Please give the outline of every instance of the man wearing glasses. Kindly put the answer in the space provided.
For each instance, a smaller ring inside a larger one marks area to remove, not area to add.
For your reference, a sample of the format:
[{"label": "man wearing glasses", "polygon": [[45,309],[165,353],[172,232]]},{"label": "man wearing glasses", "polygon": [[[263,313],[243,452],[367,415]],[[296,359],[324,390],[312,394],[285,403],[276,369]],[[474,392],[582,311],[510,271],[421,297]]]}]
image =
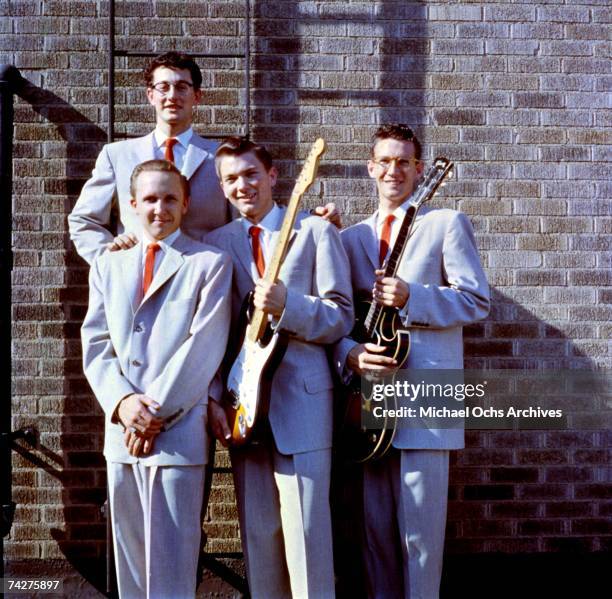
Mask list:
[{"label": "man wearing glasses", "polygon": [[[192,191],[190,208],[183,221],[182,231],[200,242],[207,232],[229,221],[227,207],[214,170],[214,153],[218,144],[198,136],[192,129],[192,111],[201,99],[202,74],[196,62],[186,55],[170,52],[155,58],[145,70],[146,95],[156,114],[156,129],[147,136],[117,142],[104,146],[98,158],[91,178],[87,181],[75,206],[68,218],[71,237],[79,254],[89,263],[106,249],[117,250],[132,247],[141,236],[141,228],[130,206],[129,182],[134,167],[142,162],[154,159],[165,159],[171,161],[189,181]],[[111,233],[112,209],[118,209],[117,238]]]},{"label": "man wearing glasses", "polygon": [[[392,249],[408,207],[408,200],[417,186],[423,171],[420,142],[406,125],[394,124],[380,126],[374,135],[368,167],[369,176],[375,181],[378,193],[378,210],[369,218],[343,231],[342,240],[350,260],[354,293],[369,292],[379,304],[397,307],[403,326],[411,332],[411,352],[403,365],[381,354],[384,348],[372,343],[359,344],[348,336],[335,347],[335,361],[345,382],[353,375],[386,375],[400,367],[410,369],[463,369],[462,326],[486,317],[489,307],[489,290],[479,259],[471,225],[466,216],[453,210],[422,207],[415,221],[413,232],[405,248],[396,277],[385,277],[381,268]],[[436,598],[439,592],[446,520],[449,450],[463,447],[463,430],[403,429],[399,426],[391,450],[380,460],[368,462],[364,467],[363,488],[366,572],[369,598]]]}]

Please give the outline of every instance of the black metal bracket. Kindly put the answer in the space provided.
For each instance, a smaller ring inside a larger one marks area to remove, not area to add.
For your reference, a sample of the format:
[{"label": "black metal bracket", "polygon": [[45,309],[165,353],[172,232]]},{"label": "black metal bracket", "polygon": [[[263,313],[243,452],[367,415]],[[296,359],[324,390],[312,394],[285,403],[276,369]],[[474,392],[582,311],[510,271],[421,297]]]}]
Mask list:
[{"label": "black metal bracket", "polygon": [[[14,442],[19,439],[24,439],[30,446],[36,446],[38,438],[36,429],[32,427],[26,427],[10,433],[0,433],[0,447],[2,452],[9,452]],[[13,523],[16,506],[15,502],[11,501],[9,503],[0,505],[0,537],[3,538],[9,534]]]},{"label": "black metal bracket", "polygon": [[14,257],[12,249],[8,248],[4,248],[0,247],[0,271],[12,271],[14,264]]},{"label": "black metal bracket", "polygon": [[0,519],[0,537],[4,538],[9,534],[13,523],[16,506],[15,502],[10,502],[9,504],[1,506]]}]

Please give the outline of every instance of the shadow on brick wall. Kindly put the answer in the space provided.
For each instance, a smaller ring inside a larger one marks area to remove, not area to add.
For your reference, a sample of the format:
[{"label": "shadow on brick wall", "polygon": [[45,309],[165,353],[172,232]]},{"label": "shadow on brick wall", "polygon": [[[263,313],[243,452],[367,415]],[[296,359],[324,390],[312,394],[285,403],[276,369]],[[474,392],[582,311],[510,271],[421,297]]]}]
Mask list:
[{"label": "shadow on brick wall", "polygon": [[[105,569],[99,567],[99,559],[104,555],[106,531],[105,521],[101,513],[101,507],[106,498],[105,475],[105,463],[101,452],[103,435],[103,416],[82,374],[80,342],[80,328],[87,304],[87,265],[75,252],[69,239],[64,218],[62,245],[54,244],[52,249],[61,249],[61,263],[65,269],[65,285],[52,291],[58,295],[53,298],[60,310],[45,336],[56,339],[62,367],[54,376],[63,378],[63,406],[58,442],[53,441],[46,447],[43,433],[41,442],[35,450],[29,451],[22,446],[17,450],[21,455],[46,473],[44,486],[54,486],[59,483],[61,490],[61,514],[48,516],[50,538],[56,542],[60,553],[49,547],[47,558],[66,558],[82,576],[99,589],[105,588]],[[45,120],[54,125],[58,136],[65,141],[65,149],[59,157],[64,158],[65,177],[45,179],[44,196],[65,196],[64,215],[68,214],[87,176],[91,171],[102,144],[106,139],[106,133],[63,99],[49,91],[27,83],[19,95]],[[40,203],[44,212],[44,197]]]},{"label": "shadow on brick wall", "polygon": [[[278,196],[287,197],[308,144],[320,134],[331,142],[313,193],[327,197],[330,192],[349,222],[374,210],[374,197],[356,206],[351,193],[356,186],[371,185],[364,172],[364,148],[376,123],[401,120],[417,127],[425,121],[425,80],[428,62],[426,3],[379,2],[355,4],[325,3],[327,14],[319,11],[321,3],[267,2],[253,0],[254,18],[253,92],[254,138],[270,146],[278,158],[284,178]],[[604,550],[606,540],[596,532],[604,529],[604,513],[597,511],[597,497],[605,499],[606,486],[595,472],[606,465],[606,438],[599,432],[475,432],[468,432],[466,450],[455,455],[452,464],[447,549],[449,555],[475,556],[481,552],[515,553],[560,552],[571,554]],[[63,377],[64,399],[58,443],[51,436],[36,449],[19,448],[20,456],[35,466],[61,490],[62,517],[53,518],[51,534],[60,552],[46,557],[65,557],[101,589],[104,571],[90,569],[88,564],[103,557],[105,528],[99,509],[105,498],[104,462],[102,456],[103,418],[81,372],[79,330],[87,302],[87,267],[73,250],[67,236],[53,233],[48,237],[59,244],[65,269],[65,283],[55,299],[58,314],[49,325],[47,337],[56,340],[63,367],[54,376]],[[518,303],[495,290],[491,317],[466,329],[466,366],[492,368],[593,367],[564,331],[539,319]],[[63,196],[67,216],[107,134],[55,94],[30,84],[21,97],[42,117],[54,125],[65,146],[65,177],[45,178],[45,194]],[[343,553],[347,585],[340,592],[355,598],[363,587],[355,543]],[[55,497],[46,503],[41,494],[23,494],[22,503],[55,504]],[[314,37],[312,27],[338,27],[338,35]],[[239,585],[234,573],[220,569],[219,574]],[[377,35],[366,34],[374,19]],[[338,67],[344,58],[351,60],[346,69]],[[461,585],[461,571],[452,582]],[[316,45],[325,42],[325,52]],[[351,27],[352,35],[341,35]]]}]

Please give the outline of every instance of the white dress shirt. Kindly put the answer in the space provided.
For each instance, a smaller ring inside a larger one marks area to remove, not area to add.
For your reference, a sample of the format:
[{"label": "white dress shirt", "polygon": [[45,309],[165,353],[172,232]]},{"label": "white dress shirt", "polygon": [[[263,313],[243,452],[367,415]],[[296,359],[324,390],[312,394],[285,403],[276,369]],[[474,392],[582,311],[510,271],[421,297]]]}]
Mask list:
[{"label": "white dress shirt", "polygon": [[[408,208],[408,200],[392,212],[395,217],[391,224],[391,232],[388,251],[384,259],[388,257],[393,248]],[[377,241],[377,247],[380,248],[380,240],[382,236],[382,230],[387,216],[383,217],[378,210],[376,216],[376,227],[373,232]]]},{"label": "white dress shirt", "polygon": [[253,226],[257,226],[262,230],[259,236],[260,246],[262,250],[266,267],[272,258],[274,250],[272,239],[273,233],[281,229],[282,223],[282,212],[275,202],[273,207],[259,223],[255,225],[245,218],[241,221],[244,227],[249,240],[249,244],[252,251],[252,238],[248,230]]},{"label": "white dress shirt", "polygon": [[[177,168],[182,171],[184,164],[184,160],[188,145],[193,135],[193,130],[191,127],[179,135],[173,137],[178,141],[173,147],[174,163]],[[156,128],[154,132],[155,146],[155,155],[156,159],[165,159],[165,143],[168,138],[168,136]]]}]

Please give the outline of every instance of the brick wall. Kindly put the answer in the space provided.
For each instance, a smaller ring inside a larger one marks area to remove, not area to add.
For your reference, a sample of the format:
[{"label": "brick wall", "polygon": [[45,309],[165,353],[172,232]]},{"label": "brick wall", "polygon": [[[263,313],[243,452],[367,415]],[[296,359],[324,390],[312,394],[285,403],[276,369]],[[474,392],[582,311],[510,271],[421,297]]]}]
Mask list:
[{"label": "brick wall", "polygon": [[[286,194],[312,139],[323,135],[330,146],[307,204],[333,199],[350,223],[372,212],[374,189],[364,167],[369,137],[377,123],[391,120],[412,123],[423,139],[428,158],[443,154],[458,162],[457,178],[436,203],[465,211],[472,219],[494,297],[490,318],[467,329],[467,365],[491,368],[610,368],[610,187],[609,176],[610,112],[609,9],[607,0],[521,2],[295,1],[254,1],[252,69],[253,136],[273,148],[284,177],[281,193]],[[20,504],[7,551],[8,558],[94,557],[103,553],[104,525],[97,508],[104,498],[101,414],[81,374],[79,328],[86,306],[86,269],[67,239],[66,218],[106,136],[106,1],[0,0],[0,61],[15,64],[30,83],[16,102],[14,181],[14,427],[33,423],[40,432],[40,448],[19,447],[14,460],[15,500]],[[609,435],[596,431],[568,432],[469,432],[467,449],[454,457],[447,547],[450,552],[592,552],[610,547]],[[178,49],[194,52],[238,50],[244,29],[242,2],[117,2],[117,47],[143,51]],[[245,112],[239,59],[203,60],[205,99],[197,114],[198,131],[216,134],[238,131]],[[117,133],[133,135],[148,132],[154,115],[144,101],[140,80],[141,59],[117,59]],[[206,526],[211,551],[239,551],[228,458],[223,455]]]}]

